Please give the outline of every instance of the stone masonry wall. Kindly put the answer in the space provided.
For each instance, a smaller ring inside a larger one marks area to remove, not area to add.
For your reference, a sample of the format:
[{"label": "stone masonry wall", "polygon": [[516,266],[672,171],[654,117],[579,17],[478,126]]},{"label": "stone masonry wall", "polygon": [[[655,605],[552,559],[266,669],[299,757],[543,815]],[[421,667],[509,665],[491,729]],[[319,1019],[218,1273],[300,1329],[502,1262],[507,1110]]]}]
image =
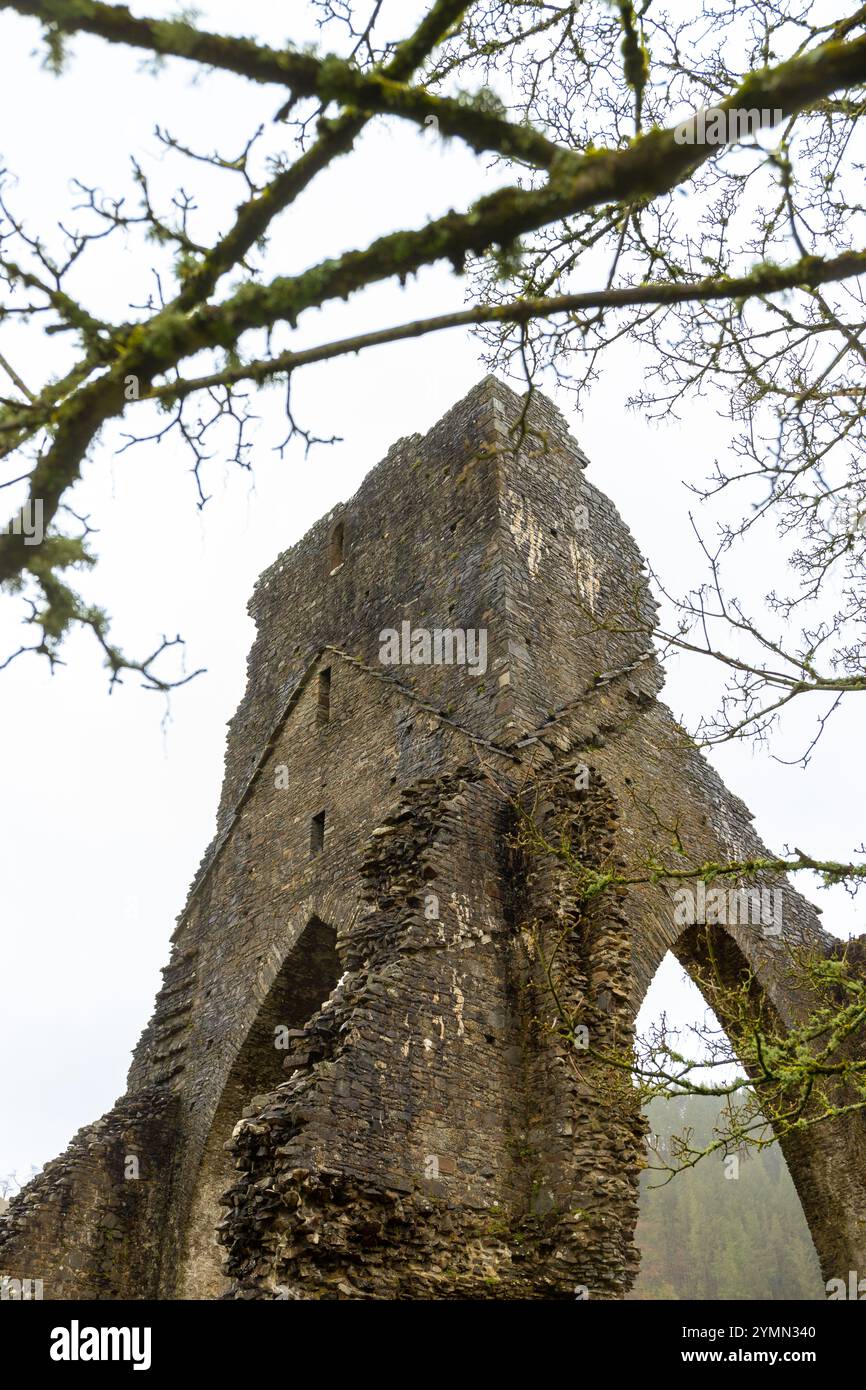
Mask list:
[{"label": "stone masonry wall", "polygon": [[[132,1059],[127,1094],[0,1214],[0,1272],[44,1280],[46,1297],[433,1298],[621,1298],[637,1269],[633,1233],[644,1137],[630,1082],[575,1051],[570,1029],[581,1023],[603,1050],[628,1056],[637,1009],[667,949],[700,979],[699,945],[676,922],[671,890],[645,871],[649,862],[690,863],[762,853],[747,810],[703,760],[657,698],[662,678],[651,649],[652,606],[635,543],[613,507],[585,478],[586,460],[553,405],[535,393],[527,401],[488,377],[426,434],[399,441],[348,503],[335,509],[263,574],[250,605],[257,624],[245,696],[231,724],[218,826],[179,919],[156,1008]],[[866,1264],[866,1148],[858,1116],[787,1144],[785,1153],[828,1278]],[[837,951],[811,906],[786,883],[784,933],[774,938],[745,923],[726,937],[731,972],[745,969],[784,1025],[810,1007],[789,971],[791,948]],[[488,670],[478,675],[457,664],[382,665],[379,633],[401,626],[486,630]],[[648,880],[585,900],[559,856],[527,843],[527,809],[549,843],[569,842],[585,867]]]}]

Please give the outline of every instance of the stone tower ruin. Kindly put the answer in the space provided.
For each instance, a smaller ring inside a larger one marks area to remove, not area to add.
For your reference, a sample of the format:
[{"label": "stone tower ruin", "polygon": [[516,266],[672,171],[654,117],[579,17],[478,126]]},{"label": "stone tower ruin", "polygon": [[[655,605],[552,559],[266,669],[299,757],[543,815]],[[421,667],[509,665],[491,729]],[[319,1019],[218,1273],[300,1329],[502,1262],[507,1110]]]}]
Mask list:
[{"label": "stone tower ruin", "polygon": [[[785,1026],[806,1007],[789,971],[791,946],[837,952],[811,905],[785,884],[784,930],[773,935],[750,923],[720,929],[678,925],[669,884],[651,883],[585,898],[563,858],[527,843],[525,818],[592,868],[636,866],[659,845],[660,826],[676,824],[685,862],[748,858],[763,852],[745,805],[727,791],[657,698],[662,679],[649,639],[654,612],[637,547],[610,501],[585,480],[586,460],[554,406],[538,393],[523,399],[489,376],[426,434],[399,440],[350,501],[334,510],[261,576],[249,608],[257,626],[244,698],[230,726],[218,827],[179,918],[155,1011],[134,1054],[125,1095],[21,1192],[0,1220],[0,1270],[15,1277],[42,1277],[46,1298],[526,1298],[622,1298],[638,1267],[633,1237],[645,1129],[628,1084],[613,1084],[561,1024],[578,1019],[600,1051],[628,1048],[643,994],[670,949],[727,1019],[704,970],[710,948],[727,980],[751,978],[755,1001]],[[785,1138],[783,1148],[827,1279],[866,1266],[866,1142],[862,1117]]]}]

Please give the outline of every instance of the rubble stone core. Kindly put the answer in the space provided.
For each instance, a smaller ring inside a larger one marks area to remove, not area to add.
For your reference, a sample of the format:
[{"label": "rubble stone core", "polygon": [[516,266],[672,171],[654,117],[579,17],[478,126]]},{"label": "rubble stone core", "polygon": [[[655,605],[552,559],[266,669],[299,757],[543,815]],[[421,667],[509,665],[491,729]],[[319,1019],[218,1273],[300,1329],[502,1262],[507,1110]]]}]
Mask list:
[{"label": "rubble stone core", "polygon": [[[645,1130],[628,1081],[617,1084],[563,1035],[561,1010],[586,1025],[597,1049],[628,1048],[638,1007],[667,949],[699,975],[707,941],[676,923],[671,889],[661,884],[601,894],[588,905],[558,858],[522,850],[514,828],[528,807],[551,841],[566,835],[586,866],[632,868],[659,844],[660,826],[675,824],[689,863],[763,853],[745,805],[727,791],[657,698],[662,675],[647,642],[653,611],[638,549],[612,504],[585,480],[586,461],[554,405],[534,392],[527,402],[489,376],[426,434],[399,440],[348,503],[336,508],[262,575],[249,608],[257,624],[245,695],[230,727],[218,828],[180,916],[154,1013],[134,1053],[126,1093],[106,1117],[83,1131],[0,1215],[0,1273],[43,1279],[46,1298],[620,1298],[638,1268],[633,1238]],[[866,1266],[866,1131],[854,1115],[782,1145],[827,1279]],[[783,1025],[801,1017],[806,1002],[791,980],[791,948],[838,951],[810,904],[785,883],[782,934],[743,924],[724,929],[719,959],[733,982],[745,969]],[[454,662],[383,665],[380,633],[410,628],[486,632],[485,670]]]}]

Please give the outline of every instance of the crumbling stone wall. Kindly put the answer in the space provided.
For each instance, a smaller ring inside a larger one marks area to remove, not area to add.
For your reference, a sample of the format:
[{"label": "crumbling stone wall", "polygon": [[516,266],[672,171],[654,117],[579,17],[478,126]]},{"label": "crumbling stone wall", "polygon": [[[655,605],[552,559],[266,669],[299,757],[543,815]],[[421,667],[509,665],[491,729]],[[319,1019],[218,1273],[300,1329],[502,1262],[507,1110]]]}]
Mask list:
[{"label": "crumbling stone wall", "polygon": [[159,1298],[159,1272],[163,1227],[172,1202],[175,1154],[172,1098],[151,1090],[125,1097],[106,1117],[79,1131],[64,1154],[50,1163],[10,1202],[0,1224],[0,1272],[16,1279],[42,1279],[46,1299]]},{"label": "crumbling stone wall", "polygon": [[[556,855],[527,851],[520,812],[529,806],[549,841],[566,835],[586,865],[614,867],[627,876],[675,840],[689,862],[761,853],[748,812],[699,756],[657,698],[662,678],[646,638],[653,612],[635,544],[611,504],[584,479],[585,459],[553,405],[536,395],[527,403],[488,377],[425,436],[399,441],[350,502],[334,510],[262,576],[250,607],[257,625],[245,697],[231,725],[218,827],[179,919],[156,1008],[133,1057],[126,1096],[0,1215],[0,1268],[13,1276],[43,1278],[46,1297],[437,1298],[622,1297],[637,1269],[633,1235],[644,1132],[630,1083],[575,1052],[561,1019],[580,1021],[607,1050],[628,1050],[642,997],[668,948],[699,976],[699,942],[677,924],[669,889],[655,881],[607,892],[588,904]],[[786,1143],[786,1153],[827,1277],[866,1266],[864,1122],[851,1121]],[[746,966],[784,1025],[807,1008],[787,969],[790,946],[836,950],[810,905],[786,885],[784,934],[774,939],[747,925],[729,929],[731,972]],[[416,628],[485,629],[489,662],[483,675],[456,664],[381,665],[380,632],[406,621]],[[141,1157],[140,1179],[125,1176],[130,1152]]]}]

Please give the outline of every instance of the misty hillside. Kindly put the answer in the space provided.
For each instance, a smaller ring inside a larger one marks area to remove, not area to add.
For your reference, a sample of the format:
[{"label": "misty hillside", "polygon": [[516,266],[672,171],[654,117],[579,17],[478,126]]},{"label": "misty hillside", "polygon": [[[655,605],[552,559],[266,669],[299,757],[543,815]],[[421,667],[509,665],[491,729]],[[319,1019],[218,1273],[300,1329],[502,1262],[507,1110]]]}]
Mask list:
[{"label": "misty hillside", "polygon": [[[825,1295],[819,1265],[800,1203],[778,1144],[759,1152],[750,1151],[740,1159],[738,1179],[726,1179],[723,1157],[712,1155],[659,1188],[660,1173],[644,1172],[641,1177],[641,1206],[636,1238],[642,1256],[640,1272],[630,1298],[652,1299],[746,1300],[823,1299]],[[690,1126],[701,1145],[709,1140],[720,1104],[713,1097],[689,1097],[674,1102],[654,1101],[647,1111],[651,1130],[664,1137]]]}]

